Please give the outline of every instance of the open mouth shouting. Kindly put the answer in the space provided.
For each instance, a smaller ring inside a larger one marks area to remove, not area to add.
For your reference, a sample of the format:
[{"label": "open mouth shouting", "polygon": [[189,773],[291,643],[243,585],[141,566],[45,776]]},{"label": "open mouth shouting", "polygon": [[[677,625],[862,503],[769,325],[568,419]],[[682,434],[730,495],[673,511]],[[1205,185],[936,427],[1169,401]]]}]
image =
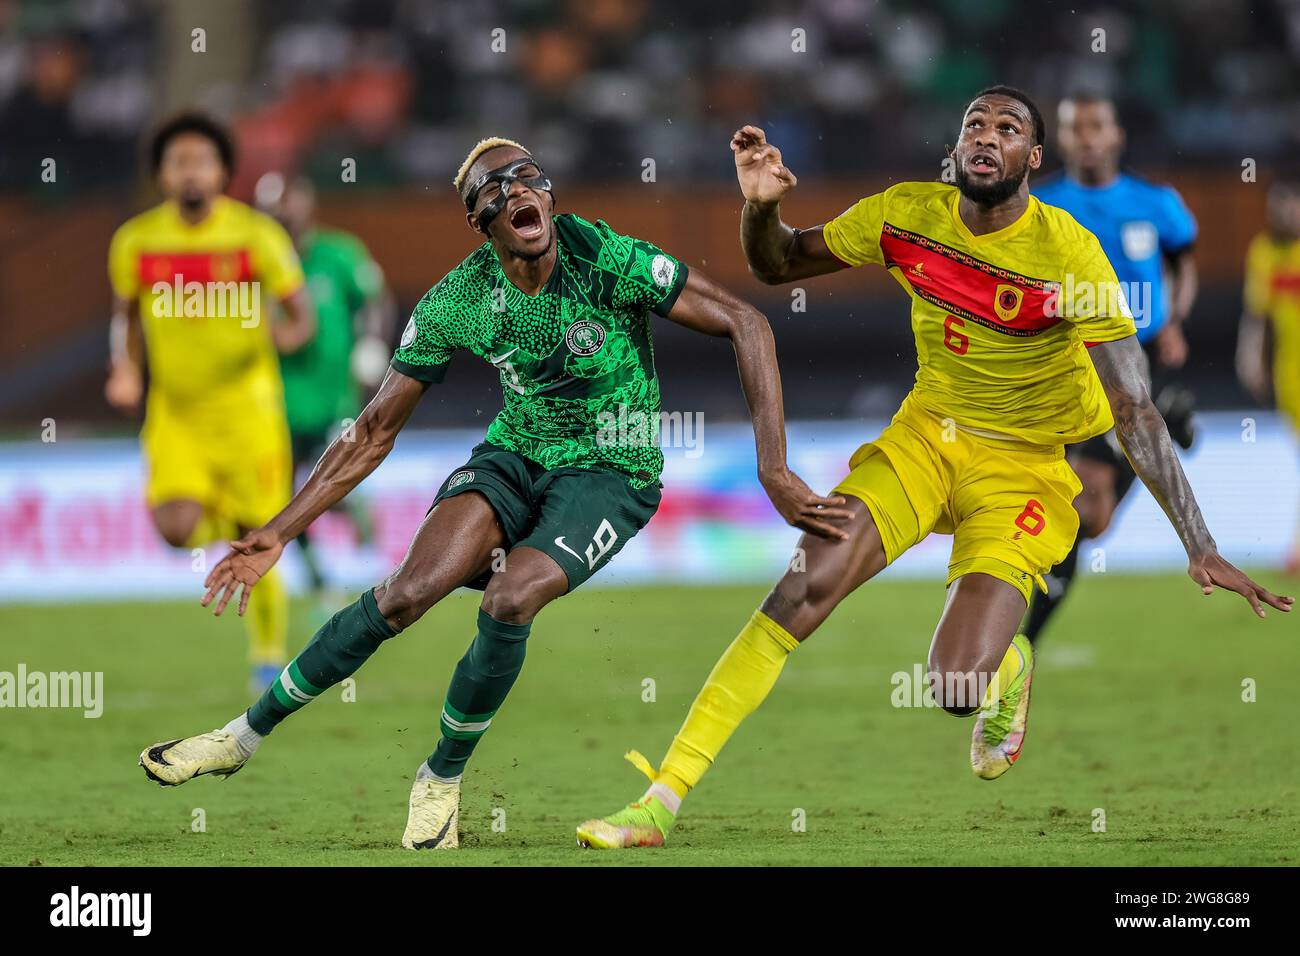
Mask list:
[{"label": "open mouth shouting", "polygon": [[532,201],[520,201],[510,210],[508,222],[511,228],[520,238],[527,242],[533,241],[545,235],[545,225],[540,207]]}]

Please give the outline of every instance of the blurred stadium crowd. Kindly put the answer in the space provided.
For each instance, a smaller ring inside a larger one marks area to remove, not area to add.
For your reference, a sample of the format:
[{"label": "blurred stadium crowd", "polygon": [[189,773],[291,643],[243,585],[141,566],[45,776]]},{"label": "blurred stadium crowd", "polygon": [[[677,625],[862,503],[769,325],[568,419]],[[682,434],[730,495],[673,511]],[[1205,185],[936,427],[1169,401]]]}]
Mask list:
[{"label": "blurred stadium crowd", "polygon": [[[1246,244],[1263,226],[1268,176],[1300,147],[1300,0],[1149,0],[1139,3],[1009,0],[755,0],[741,3],[653,0],[0,0],[0,313],[40,320],[0,323],[0,429],[15,430],[51,414],[126,433],[136,428],[102,401],[109,294],[103,270],[108,240],[121,221],[157,201],[142,159],[144,138],[163,115],[197,106],[231,122],[239,145],[232,195],[247,201],[263,172],[304,173],[318,186],[322,220],[358,234],[384,268],[402,312],[475,244],[448,182],[471,143],[494,132],[522,138],[543,160],[563,208],[650,238],[706,270],[767,310],[780,344],[792,419],[882,414],[896,405],[916,368],[904,299],[883,272],[862,269],[815,285],[806,314],[790,316],[789,290],[762,287],[749,276],[736,244],[737,193],[727,141],[738,124],[760,122],[802,181],[788,209],[795,222],[818,223],[892,181],[934,177],[971,93],[992,82],[1013,82],[1035,95],[1048,119],[1046,174],[1060,167],[1053,140],[1057,97],[1084,88],[1113,96],[1128,134],[1126,166],[1179,187],[1202,227],[1197,249],[1202,292],[1189,324],[1191,374],[1205,408],[1249,405],[1231,368]],[[659,334],[658,365],[673,406],[740,420],[746,417],[730,352],[668,326]],[[456,372],[458,388],[426,399],[417,422],[474,425],[499,399],[493,370],[467,362]],[[1242,186],[1243,158],[1257,162],[1261,186]],[[356,182],[340,177],[340,157],[355,159]],[[42,177],[42,163],[58,156],[57,180]],[[656,160],[654,187],[642,180],[647,157]]]},{"label": "blurred stadium crowd", "polygon": [[[724,144],[738,115],[767,123],[801,176],[853,174],[875,164],[933,161],[952,134],[951,117],[975,89],[1011,76],[1046,103],[1069,89],[1085,87],[1115,95],[1130,128],[1129,162],[1167,164],[1225,152],[1269,157],[1300,145],[1300,0],[1150,0],[1144,3],[1025,4],[1011,0],[790,0],[712,4],[689,0],[225,0],[218,4],[173,0],[0,0],[0,129],[0,189],[39,194],[40,182],[27,174],[53,141],[85,160],[57,193],[112,190],[139,179],[139,140],[160,112],[195,103],[236,120],[244,160],[236,194],[264,168],[301,168],[326,187],[338,184],[336,156],[365,157],[367,188],[445,180],[488,117],[502,129],[525,129],[553,172],[612,182],[639,172],[642,157],[658,156],[662,177],[726,180],[732,175]],[[221,63],[221,83],[195,67],[181,38],[197,23],[208,29],[206,56]],[[1080,30],[1080,17],[1105,32],[1106,56],[1094,55],[1092,33]],[[789,55],[795,29],[804,29],[805,55]],[[495,49],[484,38],[503,28]]]}]

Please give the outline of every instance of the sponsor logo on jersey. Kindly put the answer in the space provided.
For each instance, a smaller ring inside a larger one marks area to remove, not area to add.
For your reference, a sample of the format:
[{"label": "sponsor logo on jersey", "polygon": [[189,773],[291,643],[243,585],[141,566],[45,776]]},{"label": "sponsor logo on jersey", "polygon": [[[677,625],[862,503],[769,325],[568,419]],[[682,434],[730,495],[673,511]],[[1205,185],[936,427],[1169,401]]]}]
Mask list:
[{"label": "sponsor logo on jersey", "polygon": [[676,263],[663,254],[659,254],[654,257],[651,266],[651,275],[654,282],[659,286],[665,288],[671,287],[677,271]]},{"label": "sponsor logo on jersey", "polygon": [[1158,235],[1154,224],[1148,221],[1131,221],[1123,224],[1121,231],[1122,248],[1126,257],[1132,261],[1142,261],[1150,258],[1155,254],[1158,244]]},{"label": "sponsor logo on jersey", "polygon": [[448,486],[448,490],[473,481],[476,473],[472,470],[464,470],[455,474],[449,479]]},{"label": "sponsor logo on jersey", "polygon": [[1020,310],[1023,299],[1023,292],[1020,288],[1007,284],[998,284],[995,290],[994,303],[994,310],[999,320],[1009,323],[1015,319]]},{"label": "sponsor logo on jersey", "polygon": [[590,356],[599,351],[605,342],[606,334],[604,327],[596,322],[586,319],[575,322],[568,330],[565,337],[566,344],[572,353],[579,356]]},{"label": "sponsor logo on jersey", "polygon": [[400,341],[400,348],[408,348],[415,340],[417,332],[415,317],[412,314],[402,334]]}]

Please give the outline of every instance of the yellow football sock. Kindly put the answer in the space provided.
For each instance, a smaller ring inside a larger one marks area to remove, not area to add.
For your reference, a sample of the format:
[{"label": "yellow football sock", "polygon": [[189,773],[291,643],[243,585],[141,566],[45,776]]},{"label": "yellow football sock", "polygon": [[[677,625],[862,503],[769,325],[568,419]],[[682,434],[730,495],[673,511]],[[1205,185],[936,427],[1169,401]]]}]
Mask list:
[{"label": "yellow football sock", "polygon": [[287,646],[289,598],[278,568],[273,568],[259,580],[250,597],[246,618],[250,647],[250,658],[253,664],[283,664],[287,658]]},{"label": "yellow football sock", "polygon": [[655,782],[664,784],[681,798],[697,784],[737,726],[763,701],[779,676],[789,652],[799,645],[791,634],[761,611],[757,611],[718,661],[691,707],[684,723],[663,761]]},{"label": "yellow football sock", "polygon": [[1013,642],[1008,648],[986,691],[981,709],[987,708],[1000,698],[1003,689],[1007,688],[1015,680],[1024,664],[1024,659]]}]

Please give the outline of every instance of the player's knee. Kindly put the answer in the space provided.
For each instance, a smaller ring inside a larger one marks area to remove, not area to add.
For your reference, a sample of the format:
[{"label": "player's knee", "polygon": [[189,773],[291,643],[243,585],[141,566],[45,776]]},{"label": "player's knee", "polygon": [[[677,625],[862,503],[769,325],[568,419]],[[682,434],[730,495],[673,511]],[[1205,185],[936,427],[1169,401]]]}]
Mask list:
[{"label": "player's knee", "polygon": [[1095,499],[1080,511],[1080,522],[1082,534],[1085,538],[1094,539],[1100,537],[1108,528],[1115,513],[1115,502]]},{"label": "player's knee", "polygon": [[159,534],[168,545],[175,548],[181,548],[186,545],[190,538],[191,531],[170,523],[162,523],[158,527]]},{"label": "player's knee", "polygon": [[436,602],[438,598],[427,585],[399,573],[374,590],[378,610],[396,630],[401,631],[418,621]]},{"label": "player's knee", "polygon": [[522,624],[531,622],[547,601],[540,588],[525,583],[521,586],[514,586],[502,575],[496,575],[488,585],[481,604],[481,609],[488,615],[499,622],[513,624]]},{"label": "player's knee", "polygon": [[982,701],[982,684],[976,671],[946,666],[932,662],[928,676],[930,689],[936,704],[946,712],[957,717],[966,717],[978,712]]},{"label": "player's knee", "polygon": [[181,548],[186,546],[194,532],[195,522],[185,519],[185,515],[172,512],[155,513],[154,520],[156,528],[160,535],[167,544],[176,548]]},{"label": "player's knee", "polygon": [[834,595],[834,584],[828,577],[811,571],[789,571],[782,578],[773,590],[764,607],[780,608],[784,612],[794,613],[809,609],[815,609],[832,600]]}]

